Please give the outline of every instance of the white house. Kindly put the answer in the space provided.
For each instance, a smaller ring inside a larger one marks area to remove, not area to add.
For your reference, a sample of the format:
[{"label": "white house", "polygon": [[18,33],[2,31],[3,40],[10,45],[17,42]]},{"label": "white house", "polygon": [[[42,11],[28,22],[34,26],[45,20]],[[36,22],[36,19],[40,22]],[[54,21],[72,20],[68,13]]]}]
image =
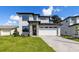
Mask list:
[{"label": "white house", "polygon": [[69,35],[75,37],[79,37],[79,16],[71,16],[66,18],[65,18],[62,23],[61,30],[61,35]]},{"label": "white house", "polygon": [[11,35],[14,33],[14,29],[17,27],[8,25],[2,25],[4,26],[0,26],[0,36],[4,36]]},{"label": "white house", "polygon": [[53,24],[53,22],[50,18],[49,16],[41,16],[38,14],[30,13],[22,12],[18,12],[16,13],[19,17],[19,29],[18,30],[20,35],[23,34],[28,35],[26,34],[30,34],[30,36],[40,36],[49,35],[56,36],[60,36],[60,25]]}]

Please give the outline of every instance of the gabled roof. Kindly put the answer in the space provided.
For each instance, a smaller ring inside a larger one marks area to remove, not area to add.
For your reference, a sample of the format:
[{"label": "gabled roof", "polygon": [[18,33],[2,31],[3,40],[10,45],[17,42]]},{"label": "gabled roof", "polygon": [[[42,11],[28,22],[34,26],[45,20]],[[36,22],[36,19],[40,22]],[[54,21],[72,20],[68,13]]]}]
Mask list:
[{"label": "gabled roof", "polygon": [[72,16],[66,17],[63,21],[67,20],[69,18],[74,18],[79,17],[79,15],[75,16]]},{"label": "gabled roof", "polygon": [[64,21],[70,18],[72,18],[72,16],[68,16],[70,17],[67,17],[63,20],[61,21]]}]

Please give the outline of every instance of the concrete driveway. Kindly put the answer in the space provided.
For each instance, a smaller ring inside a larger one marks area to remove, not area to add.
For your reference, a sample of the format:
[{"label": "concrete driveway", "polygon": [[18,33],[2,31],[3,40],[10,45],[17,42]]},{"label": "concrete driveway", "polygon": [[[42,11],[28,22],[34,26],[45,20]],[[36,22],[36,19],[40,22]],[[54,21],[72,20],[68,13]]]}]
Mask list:
[{"label": "concrete driveway", "polygon": [[55,49],[55,51],[60,52],[79,52],[79,42],[74,41],[60,37],[56,36],[41,36],[42,39],[51,47]]}]

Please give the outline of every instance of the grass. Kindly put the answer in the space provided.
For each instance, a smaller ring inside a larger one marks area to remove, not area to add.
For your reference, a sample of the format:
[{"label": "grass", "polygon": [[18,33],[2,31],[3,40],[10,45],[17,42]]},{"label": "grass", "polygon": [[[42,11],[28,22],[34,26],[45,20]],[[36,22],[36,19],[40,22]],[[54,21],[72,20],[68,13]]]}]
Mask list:
[{"label": "grass", "polygon": [[45,43],[41,38],[37,37],[19,37],[7,36],[3,37],[5,36],[1,37],[0,38],[0,52],[54,52],[54,50]]},{"label": "grass", "polygon": [[70,36],[66,35],[63,35],[65,36],[61,36],[67,39],[73,40],[79,42],[79,38],[74,38]]},{"label": "grass", "polygon": [[73,38],[72,37],[67,35],[65,35],[61,37],[63,37],[69,39]]}]

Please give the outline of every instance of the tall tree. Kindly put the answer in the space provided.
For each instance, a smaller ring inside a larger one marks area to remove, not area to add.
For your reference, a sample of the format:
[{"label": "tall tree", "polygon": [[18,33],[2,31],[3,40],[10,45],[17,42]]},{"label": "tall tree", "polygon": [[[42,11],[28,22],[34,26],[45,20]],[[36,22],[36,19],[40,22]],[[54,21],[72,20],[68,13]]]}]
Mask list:
[{"label": "tall tree", "polygon": [[61,19],[58,15],[54,15],[51,17],[54,24],[60,24],[62,20]]}]

